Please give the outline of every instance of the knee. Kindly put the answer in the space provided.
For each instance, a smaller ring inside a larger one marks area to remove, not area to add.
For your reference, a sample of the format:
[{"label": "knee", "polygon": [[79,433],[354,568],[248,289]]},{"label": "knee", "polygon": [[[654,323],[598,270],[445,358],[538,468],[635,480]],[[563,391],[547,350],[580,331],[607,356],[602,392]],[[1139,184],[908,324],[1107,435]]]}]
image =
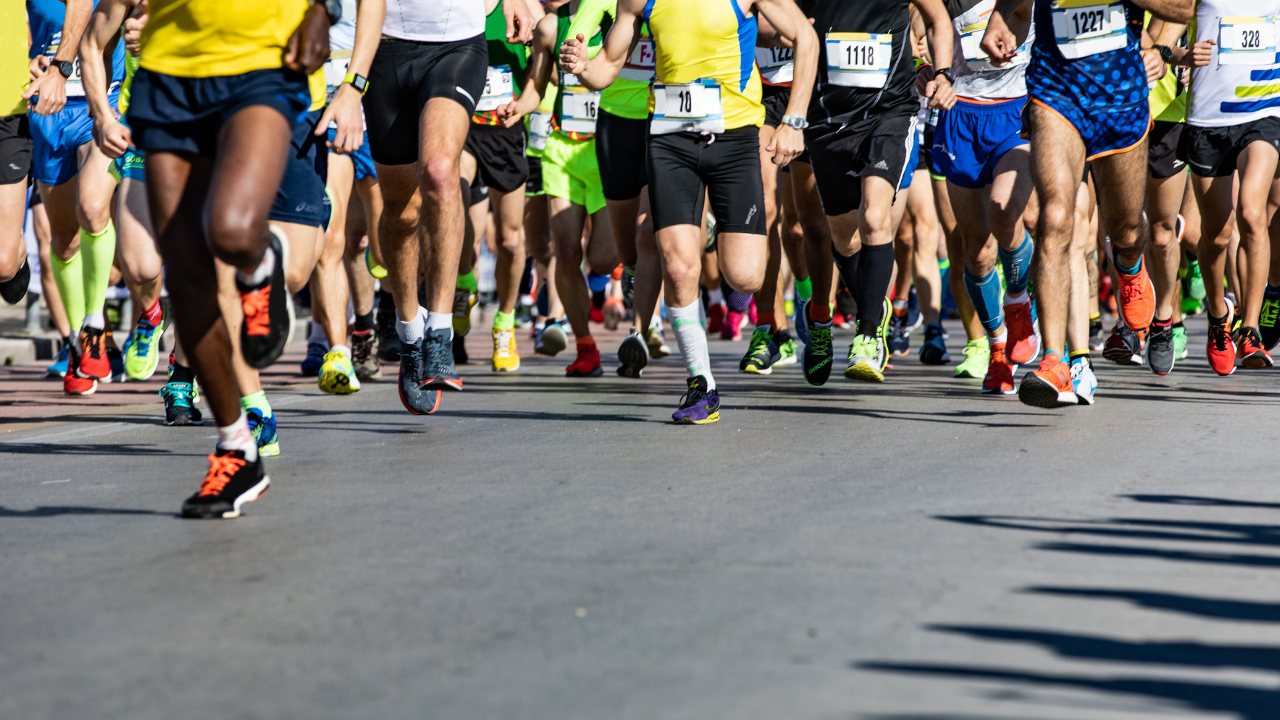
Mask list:
[{"label": "knee", "polygon": [[82,227],[103,229],[111,219],[110,197],[103,199],[81,199],[78,204],[79,219]]},{"label": "knee", "polygon": [[[1039,221],[1041,226],[1040,235],[1057,237],[1068,234],[1073,225],[1075,216],[1075,210],[1073,205],[1060,201],[1047,201],[1042,204]],[[1066,248],[1066,241],[1061,245]],[[1069,241],[1069,236],[1064,239]]]},{"label": "knee", "polygon": [[1153,247],[1164,250],[1175,245],[1176,238],[1174,225],[1166,221],[1160,221],[1151,225],[1151,238]]},{"label": "knee", "polygon": [[219,258],[228,263],[237,267],[245,267],[253,263],[258,256],[264,228],[256,223],[249,213],[216,212],[210,214],[206,230],[207,235]]},{"label": "knee", "polygon": [[1242,236],[1263,237],[1268,236],[1268,226],[1265,206],[1242,205],[1238,212],[1240,228]]},{"label": "knee", "polygon": [[887,235],[891,230],[891,219],[892,215],[891,208],[875,206],[876,207],[869,207],[862,213],[862,217],[869,230],[872,235]]},{"label": "knee", "polygon": [[1014,212],[1007,206],[1002,206],[991,204],[988,210],[988,222],[992,234],[999,238],[1011,239],[1022,226],[1023,219],[1021,213]]},{"label": "knee", "polygon": [[14,278],[26,258],[25,254],[15,252],[6,254],[9,256],[0,257],[0,281],[7,281]]},{"label": "knee", "polygon": [[420,178],[420,188],[423,196],[444,197],[451,192],[460,195],[461,191],[459,179],[460,170],[458,160],[444,155],[428,157],[422,167]]},{"label": "knee", "polygon": [[520,253],[523,244],[520,228],[515,228],[505,227],[500,229],[499,234],[499,252],[507,256],[514,257]]}]

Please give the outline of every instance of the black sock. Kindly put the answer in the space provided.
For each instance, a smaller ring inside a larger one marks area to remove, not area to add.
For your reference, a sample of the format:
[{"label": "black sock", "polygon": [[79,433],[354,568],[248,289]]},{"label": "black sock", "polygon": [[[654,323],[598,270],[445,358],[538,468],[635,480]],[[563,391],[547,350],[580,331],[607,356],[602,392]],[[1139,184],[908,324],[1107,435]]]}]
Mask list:
[{"label": "black sock", "polygon": [[379,311],[395,313],[395,301],[392,293],[384,290],[380,290],[377,295],[378,307]]},{"label": "black sock", "polygon": [[373,311],[363,315],[357,314],[355,318],[355,331],[360,332],[374,329],[375,325]]},{"label": "black sock", "polygon": [[875,335],[883,318],[884,302],[893,272],[894,262],[893,243],[875,246],[864,246],[858,254],[861,256],[857,269],[857,285],[850,288],[857,303],[858,332],[865,335]]},{"label": "black sock", "polygon": [[189,384],[193,382],[193,375],[188,367],[175,361],[173,365],[173,370],[169,378],[169,382],[185,383]]},{"label": "black sock", "polygon": [[1181,328],[1185,329],[1182,321],[1178,321],[1180,322],[1173,323],[1172,327],[1175,328]]},{"label": "black sock", "polygon": [[842,256],[833,245],[832,250],[833,259],[839,272],[840,278],[853,297],[857,297],[856,293],[858,270],[860,263],[861,251],[856,252],[849,256]]}]

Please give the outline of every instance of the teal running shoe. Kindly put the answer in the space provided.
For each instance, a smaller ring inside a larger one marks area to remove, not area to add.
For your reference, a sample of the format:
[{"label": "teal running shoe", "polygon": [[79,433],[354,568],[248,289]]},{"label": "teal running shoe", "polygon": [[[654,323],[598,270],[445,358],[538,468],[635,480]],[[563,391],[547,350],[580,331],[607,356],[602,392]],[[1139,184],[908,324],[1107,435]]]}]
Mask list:
[{"label": "teal running shoe", "polygon": [[246,415],[250,431],[258,445],[259,455],[265,457],[276,456],[280,455],[276,420],[273,414],[263,415],[261,410],[257,408],[247,408]]},{"label": "teal running shoe", "polygon": [[128,376],[136,381],[144,381],[150,378],[157,370],[159,358],[159,340],[163,332],[164,320],[154,327],[143,314],[139,319],[134,331],[126,344],[125,361],[125,369]]},{"label": "teal running shoe", "polygon": [[53,364],[47,366],[46,371],[49,378],[55,377],[64,378],[69,368],[70,344],[64,342],[62,345],[56,360]]},{"label": "teal running shoe", "polygon": [[164,425],[169,426],[203,425],[202,415],[196,404],[198,400],[198,394],[192,383],[180,382],[169,382],[159,390],[159,395],[164,399],[166,415]]}]

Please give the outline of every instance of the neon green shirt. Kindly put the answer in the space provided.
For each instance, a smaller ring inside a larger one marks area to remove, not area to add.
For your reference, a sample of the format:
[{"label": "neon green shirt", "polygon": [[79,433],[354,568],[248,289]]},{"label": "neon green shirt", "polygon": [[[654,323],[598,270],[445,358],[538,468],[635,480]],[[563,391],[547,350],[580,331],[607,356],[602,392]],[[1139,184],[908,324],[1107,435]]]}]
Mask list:
[{"label": "neon green shirt", "polygon": [[[642,38],[618,77],[601,95],[600,108],[614,116],[632,119],[648,119],[649,82],[652,77],[654,58],[647,23],[642,29]],[[573,37],[579,34],[589,38],[599,29],[606,35],[616,18],[617,0],[581,0],[566,37]],[[641,80],[646,74],[650,77]]]},{"label": "neon green shirt", "polygon": [[[1149,96],[1150,112],[1153,119],[1157,121],[1185,123],[1187,119],[1187,94],[1180,85],[1175,67],[1170,67],[1165,76],[1149,89]],[[1144,28],[1150,23],[1151,14],[1147,11],[1144,21]],[[1194,29],[1191,29],[1191,37],[1194,37]]]}]

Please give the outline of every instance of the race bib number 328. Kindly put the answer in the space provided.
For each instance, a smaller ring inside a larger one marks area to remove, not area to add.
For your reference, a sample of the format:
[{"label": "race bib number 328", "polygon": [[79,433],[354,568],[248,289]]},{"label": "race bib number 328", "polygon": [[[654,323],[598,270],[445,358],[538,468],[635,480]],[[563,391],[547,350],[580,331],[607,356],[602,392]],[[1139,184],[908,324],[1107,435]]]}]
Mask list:
[{"label": "race bib number 328", "polygon": [[1218,43],[1218,65],[1235,65],[1256,66],[1276,64],[1277,54],[1277,19],[1274,15],[1267,17],[1223,17],[1220,21]]}]

